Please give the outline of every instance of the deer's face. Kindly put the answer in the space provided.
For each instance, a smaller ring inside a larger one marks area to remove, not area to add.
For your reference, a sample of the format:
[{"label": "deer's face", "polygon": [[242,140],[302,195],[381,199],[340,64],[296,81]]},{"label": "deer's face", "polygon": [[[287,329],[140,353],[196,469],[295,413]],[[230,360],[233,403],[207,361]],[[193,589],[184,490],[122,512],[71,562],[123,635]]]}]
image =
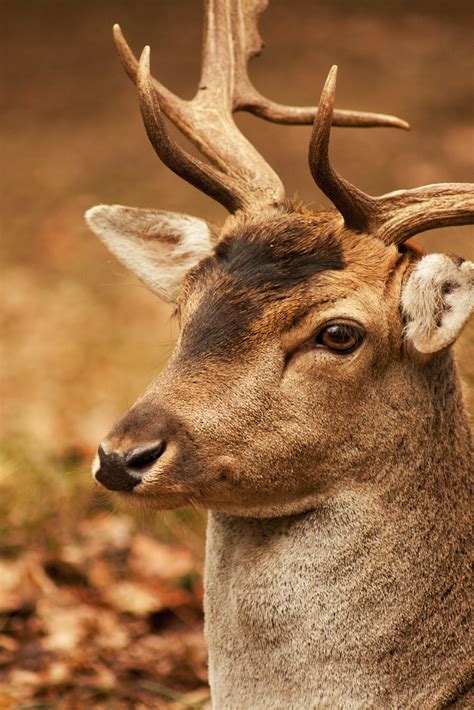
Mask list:
[{"label": "deer's face", "polygon": [[[469,316],[473,302],[473,267],[440,254],[421,258],[401,245],[412,235],[436,227],[472,223],[474,212],[473,185],[438,184],[371,197],[353,186],[331,167],[328,152],[331,124],[408,126],[396,117],[335,110],[336,67],[331,68],[317,109],[287,107],[266,99],[252,87],[245,65],[262,48],[255,22],[266,3],[250,2],[244,13],[240,3],[211,3],[207,3],[201,85],[193,101],[182,101],[150,76],[150,50],[146,46],[138,63],[117,25],[114,30],[117,49],[127,72],[135,82],[144,124],[154,149],[168,167],[226,207],[234,216],[218,240],[204,220],[165,212],[100,205],[87,213],[88,223],[110,249],[158,295],[177,304],[182,330],[169,366],[114,428],[100,447],[94,470],[96,479],[106,487],[161,509],[193,502],[217,511],[253,516],[269,516],[303,511],[331,492],[344,478],[357,479],[400,445],[393,436],[402,435],[413,384],[424,379],[410,370],[451,344]],[[246,109],[268,120],[286,123],[314,122],[309,149],[309,166],[314,180],[339,211],[315,214],[288,208],[280,178],[238,130],[231,114]],[[184,151],[167,131],[162,112],[194,143],[209,161],[205,163]]]},{"label": "deer's face", "polygon": [[299,512],[327,495],[344,479],[358,479],[368,460],[381,455],[385,427],[395,417],[410,361],[401,345],[403,325],[400,313],[401,284],[408,266],[418,255],[348,231],[336,215],[285,214],[237,223],[221,241],[183,275],[177,302],[181,329],[177,345],[168,367],[110,432],[100,448],[94,476],[103,486],[159,509],[194,503],[215,510],[241,515],[262,516]]}]

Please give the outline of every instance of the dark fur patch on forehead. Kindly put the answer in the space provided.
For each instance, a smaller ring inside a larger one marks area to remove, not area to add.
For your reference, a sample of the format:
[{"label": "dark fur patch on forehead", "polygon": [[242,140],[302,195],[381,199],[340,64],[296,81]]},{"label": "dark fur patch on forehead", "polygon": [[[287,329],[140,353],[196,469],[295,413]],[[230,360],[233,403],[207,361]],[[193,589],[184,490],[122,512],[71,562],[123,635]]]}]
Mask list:
[{"label": "dark fur patch on forehead", "polygon": [[303,218],[282,218],[271,222],[244,228],[228,236],[216,246],[215,253],[216,267],[233,276],[237,286],[243,289],[257,289],[266,292],[285,291],[296,286],[322,271],[343,269],[345,265],[340,245],[332,233],[325,230],[318,234],[316,227]]},{"label": "dark fur patch on forehead", "polygon": [[282,215],[262,223],[245,223],[238,227],[215,247],[214,254],[203,261],[192,273],[192,281],[203,289],[204,295],[201,303],[184,328],[182,335],[182,346],[188,356],[199,357],[206,355],[227,358],[237,349],[242,351],[251,345],[248,339],[251,325],[271,303],[283,299],[295,288],[322,272],[344,269],[345,264],[341,247],[326,221],[319,223],[303,215]]}]

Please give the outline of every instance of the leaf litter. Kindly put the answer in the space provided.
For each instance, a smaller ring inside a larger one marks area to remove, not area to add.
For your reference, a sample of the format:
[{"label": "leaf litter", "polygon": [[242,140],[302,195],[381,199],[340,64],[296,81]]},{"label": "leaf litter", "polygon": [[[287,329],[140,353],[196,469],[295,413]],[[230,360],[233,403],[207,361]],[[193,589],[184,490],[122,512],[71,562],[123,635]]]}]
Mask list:
[{"label": "leaf litter", "polygon": [[73,538],[52,547],[25,548],[18,555],[0,554],[0,710],[54,708],[69,710],[88,708],[138,709],[143,708],[204,708],[208,706],[207,651],[203,635],[202,582],[199,557],[183,545],[166,545],[135,529],[135,525],[129,517],[101,512],[80,522]]}]

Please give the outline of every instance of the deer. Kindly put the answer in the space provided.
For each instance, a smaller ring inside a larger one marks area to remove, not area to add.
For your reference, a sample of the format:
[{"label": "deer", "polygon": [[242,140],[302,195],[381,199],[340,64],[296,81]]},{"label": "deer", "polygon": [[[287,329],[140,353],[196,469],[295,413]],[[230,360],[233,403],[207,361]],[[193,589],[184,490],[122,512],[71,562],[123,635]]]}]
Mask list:
[{"label": "deer", "polygon": [[[473,702],[469,600],[471,431],[452,348],[474,308],[474,264],[450,253],[425,254],[410,238],[432,228],[474,224],[474,184],[440,183],[371,197],[336,172],[329,159],[331,126],[391,126],[406,129],[407,123],[393,116],[335,109],[336,67],[331,68],[317,107],[289,107],[264,98],[250,82],[247,63],[262,50],[257,19],[268,3],[261,0],[206,0],[202,77],[194,100],[179,99],[151,75],[148,45],[137,60],[117,25],[114,34],[119,56],[136,89],[145,129],[156,154],[171,170],[225,207],[230,214],[220,228],[197,217],[150,209],[99,205],[86,212],[87,223],[108,249],[160,298],[175,306],[180,328],[175,350],[164,370],[102,441],[92,468],[96,483],[131,503],[158,511],[192,504],[208,511],[204,606],[212,707],[218,710],[305,710],[311,708],[469,708]],[[332,203],[332,208],[312,210],[286,195],[280,178],[235,125],[233,116],[239,109],[279,124],[313,124],[309,148],[309,169],[316,184]],[[206,161],[187,153],[168,132],[165,116],[199,149]]]}]

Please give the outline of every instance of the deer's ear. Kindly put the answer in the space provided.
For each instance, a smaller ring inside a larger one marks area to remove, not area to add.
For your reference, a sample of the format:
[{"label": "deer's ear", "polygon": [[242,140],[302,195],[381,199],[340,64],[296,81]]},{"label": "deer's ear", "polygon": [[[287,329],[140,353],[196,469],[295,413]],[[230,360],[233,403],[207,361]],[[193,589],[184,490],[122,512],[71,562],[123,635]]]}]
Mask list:
[{"label": "deer's ear", "polygon": [[177,297],[180,284],[186,272],[212,251],[211,230],[209,226],[204,220],[176,213],[127,207],[116,205],[99,205],[88,210],[85,216],[88,226],[102,241],[118,260],[134,273],[156,294],[167,302],[174,302]]},{"label": "deer's ear", "polygon": [[430,254],[422,258],[411,273],[403,288],[401,302],[406,321],[406,337],[416,350],[425,354],[433,354],[451,345],[456,339],[467,322],[474,307],[474,263],[444,254]]}]

